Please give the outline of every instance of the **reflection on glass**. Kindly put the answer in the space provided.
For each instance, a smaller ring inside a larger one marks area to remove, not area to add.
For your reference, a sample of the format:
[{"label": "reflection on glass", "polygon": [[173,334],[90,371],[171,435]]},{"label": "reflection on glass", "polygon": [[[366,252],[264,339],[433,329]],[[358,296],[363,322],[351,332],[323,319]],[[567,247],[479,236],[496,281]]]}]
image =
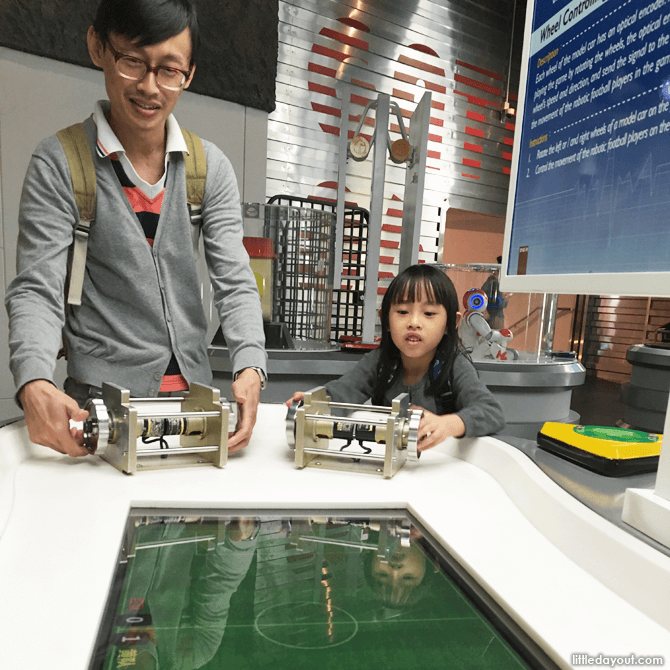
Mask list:
[{"label": "reflection on glass", "polygon": [[90,668],[113,670],[118,668],[188,670],[195,668],[244,670],[317,668],[321,670],[371,668],[493,668],[548,667],[536,663],[537,650],[527,652],[504,625],[505,634],[495,631],[496,615],[482,613],[463,592],[462,577],[450,578],[444,571],[444,559],[403,512],[375,512],[374,516],[289,515],[264,513],[234,516],[195,512],[158,514],[155,509],[131,511],[123,549]]},{"label": "reflection on glass", "polygon": [[420,597],[420,586],[425,578],[427,558],[425,554],[417,543],[413,543],[408,549],[399,551],[388,561],[378,556],[373,556],[371,563],[372,588],[386,606],[400,608],[416,602]]}]

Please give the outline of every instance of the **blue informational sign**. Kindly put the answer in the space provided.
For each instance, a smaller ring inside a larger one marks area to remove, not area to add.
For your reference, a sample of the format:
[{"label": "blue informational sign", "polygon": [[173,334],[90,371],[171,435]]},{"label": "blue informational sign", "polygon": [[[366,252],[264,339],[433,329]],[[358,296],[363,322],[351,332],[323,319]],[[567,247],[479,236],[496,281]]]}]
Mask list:
[{"label": "blue informational sign", "polygon": [[536,0],[528,5],[533,14],[524,104],[509,251],[508,275],[537,274],[664,272],[670,270],[670,0]]}]

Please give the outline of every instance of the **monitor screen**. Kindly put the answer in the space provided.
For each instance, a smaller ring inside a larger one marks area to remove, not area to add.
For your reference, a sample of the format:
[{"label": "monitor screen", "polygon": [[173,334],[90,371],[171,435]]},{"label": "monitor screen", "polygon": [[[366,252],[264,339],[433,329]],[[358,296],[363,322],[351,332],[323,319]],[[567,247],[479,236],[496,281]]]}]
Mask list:
[{"label": "monitor screen", "polygon": [[533,292],[670,296],[670,2],[666,0],[533,0],[527,10],[515,147],[505,234],[503,289]]}]

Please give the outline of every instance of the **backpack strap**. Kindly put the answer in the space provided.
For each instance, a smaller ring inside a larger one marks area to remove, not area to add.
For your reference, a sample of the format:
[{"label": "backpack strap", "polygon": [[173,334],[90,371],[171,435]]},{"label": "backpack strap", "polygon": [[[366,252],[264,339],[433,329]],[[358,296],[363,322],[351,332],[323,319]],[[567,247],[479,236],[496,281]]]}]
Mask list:
[{"label": "backpack strap", "polygon": [[[78,123],[59,131],[57,135],[62,145],[68,162],[75,200],[79,211],[79,220],[75,228],[68,269],[67,305],[80,305],[85,271],[88,240],[91,226],[95,220],[96,202],[96,177],[93,159],[87,136],[82,123]],[[191,222],[194,226],[193,231],[193,242],[196,252],[198,247],[201,217],[201,207],[204,196],[207,169],[204,149],[200,137],[185,129],[182,130],[189,152],[185,157],[187,200]]]},{"label": "backpack strap", "polygon": [[95,220],[96,202],[96,181],[95,168],[91,151],[87,136],[82,123],[78,123],[59,131],[57,135],[63,147],[69,166],[74,195],[79,212],[79,220],[75,228],[73,244],[69,262],[68,273],[67,305],[80,305],[84,278],[88,240],[91,226]]},{"label": "backpack strap", "polygon": [[[446,385],[439,394],[435,394],[437,409],[437,413],[441,415],[446,414],[451,414],[456,412],[456,399],[453,390],[453,368],[449,372]],[[445,363],[445,355],[443,350],[439,346],[429,371],[429,375],[430,385],[433,385],[437,379]]]},{"label": "backpack strap", "polygon": [[204,196],[207,171],[206,159],[202,140],[195,134],[183,128],[181,128],[189,152],[184,155],[186,175],[187,201],[192,225],[199,225],[202,219],[201,212],[201,207]]}]

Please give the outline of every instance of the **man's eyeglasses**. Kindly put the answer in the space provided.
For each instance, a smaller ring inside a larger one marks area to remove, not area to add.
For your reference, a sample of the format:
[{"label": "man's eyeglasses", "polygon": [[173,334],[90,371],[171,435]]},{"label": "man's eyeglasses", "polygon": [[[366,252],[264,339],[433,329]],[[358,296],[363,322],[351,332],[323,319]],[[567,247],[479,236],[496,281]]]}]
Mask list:
[{"label": "man's eyeglasses", "polygon": [[145,61],[129,55],[118,52],[109,42],[106,43],[115,59],[116,68],[120,76],[129,80],[138,81],[142,80],[148,72],[154,73],[158,85],[168,90],[177,91],[181,89],[190,75],[191,70],[185,71],[176,68],[160,66],[158,67],[153,67]]}]

